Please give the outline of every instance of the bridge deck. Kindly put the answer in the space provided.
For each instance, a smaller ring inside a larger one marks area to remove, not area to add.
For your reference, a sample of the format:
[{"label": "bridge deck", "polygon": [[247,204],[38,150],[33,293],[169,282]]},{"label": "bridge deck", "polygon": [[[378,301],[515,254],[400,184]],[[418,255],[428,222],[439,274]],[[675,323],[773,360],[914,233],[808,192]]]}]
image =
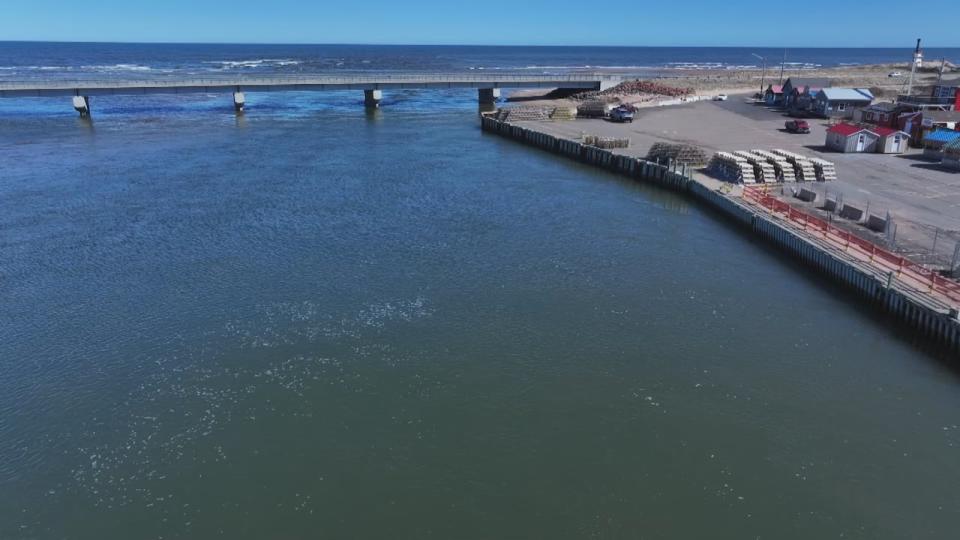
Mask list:
[{"label": "bridge deck", "polygon": [[0,81],[0,97],[40,97],[157,94],[254,92],[357,90],[432,89],[554,88],[599,89],[614,79],[607,76],[588,74],[564,75],[462,74],[404,74],[406,75],[308,76],[291,77],[189,78],[169,78],[149,80],[121,80],[97,79],[42,81]]}]

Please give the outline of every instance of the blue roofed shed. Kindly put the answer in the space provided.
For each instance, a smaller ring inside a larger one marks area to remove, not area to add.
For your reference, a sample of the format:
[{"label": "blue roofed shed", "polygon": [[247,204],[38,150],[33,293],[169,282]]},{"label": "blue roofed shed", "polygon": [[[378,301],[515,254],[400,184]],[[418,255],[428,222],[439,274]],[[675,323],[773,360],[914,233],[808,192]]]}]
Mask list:
[{"label": "blue roofed shed", "polygon": [[840,88],[830,88],[822,88],[814,98],[811,109],[815,114],[828,118],[844,118],[852,116],[853,110],[869,106],[875,98],[868,89]]},{"label": "blue roofed shed", "polygon": [[935,159],[939,159],[943,157],[943,150],[948,145],[955,142],[960,141],[960,132],[951,130],[936,130],[927,133],[924,137],[922,142],[924,150],[924,156]]}]

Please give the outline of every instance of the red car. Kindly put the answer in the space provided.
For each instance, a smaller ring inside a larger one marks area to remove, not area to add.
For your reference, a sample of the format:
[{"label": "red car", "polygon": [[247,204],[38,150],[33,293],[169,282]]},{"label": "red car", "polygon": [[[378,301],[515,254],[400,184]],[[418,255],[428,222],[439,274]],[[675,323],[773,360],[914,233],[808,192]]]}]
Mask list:
[{"label": "red car", "polygon": [[785,122],[785,129],[791,133],[810,133],[809,124],[804,120],[791,120]]}]

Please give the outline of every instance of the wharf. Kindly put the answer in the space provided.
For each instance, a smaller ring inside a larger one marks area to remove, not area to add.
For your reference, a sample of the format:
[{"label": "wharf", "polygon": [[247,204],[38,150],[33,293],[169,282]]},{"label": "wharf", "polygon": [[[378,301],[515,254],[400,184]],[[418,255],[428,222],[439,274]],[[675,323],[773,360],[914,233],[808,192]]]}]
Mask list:
[{"label": "wharf", "polygon": [[[883,217],[888,211],[896,225],[896,250],[922,263],[944,268],[951,264],[956,245],[960,244],[960,174],[942,169],[923,159],[921,150],[914,150],[902,155],[891,155],[833,152],[824,147],[827,120],[810,119],[811,134],[792,134],[783,129],[786,118],[782,112],[745,102],[741,96],[731,96],[729,100],[721,102],[707,101],[676,106],[640,109],[633,124],[618,124],[599,119],[580,119],[564,122],[509,121],[518,125],[567,139],[578,139],[582,133],[606,137],[629,138],[632,146],[622,153],[642,158],[654,143],[682,143],[701,148],[708,154],[741,150],[781,148],[803,155],[827,160],[836,164],[838,179],[824,183],[805,183],[803,187],[816,191],[821,201],[829,195]],[[862,229],[848,228],[874,241],[884,240]],[[694,177],[701,181],[713,179],[697,173]]]},{"label": "wharf", "polygon": [[928,341],[944,347],[952,353],[960,353],[960,288],[954,288],[956,282],[906,267],[901,259],[900,269],[867,248],[838,241],[836,231],[818,230],[808,222],[798,221],[789,213],[779,214],[766,205],[764,198],[745,193],[742,189],[693,172],[647,161],[637,156],[634,148],[607,150],[585,145],[574,138],[562,137],[532,128],[501,121],[488,114],[480,118],[483,130],[633,178],[686,194],[727,216],[801,260],[809,266],[843,284],[880,311],[892,314]]}]

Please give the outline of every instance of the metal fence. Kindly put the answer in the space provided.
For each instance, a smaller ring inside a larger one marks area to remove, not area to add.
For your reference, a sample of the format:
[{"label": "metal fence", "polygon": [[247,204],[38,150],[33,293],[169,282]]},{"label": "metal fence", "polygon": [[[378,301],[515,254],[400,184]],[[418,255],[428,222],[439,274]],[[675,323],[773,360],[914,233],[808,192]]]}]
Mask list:
[{"label": "metal fence", "polygon": [[955,278],[960,278],[960,243],[958,243],[955,248],[951,266],[951,275]]},{"label": "metal fence", "polygon": [[[956,306],[960,306],[960,282],[944,277],[937,272],[884,249],[876,244],[837,227],[822,219],[799,210],[769,194],[764,189],[753,187],[745,187],[743,194],[745,200],[789,221],[804,230],[815,234],[883,271],[892,274],[909,286],[913,285],[920,290],[935,294],[949,301]],[[959,247],[955,257],[960,257]]]}]

